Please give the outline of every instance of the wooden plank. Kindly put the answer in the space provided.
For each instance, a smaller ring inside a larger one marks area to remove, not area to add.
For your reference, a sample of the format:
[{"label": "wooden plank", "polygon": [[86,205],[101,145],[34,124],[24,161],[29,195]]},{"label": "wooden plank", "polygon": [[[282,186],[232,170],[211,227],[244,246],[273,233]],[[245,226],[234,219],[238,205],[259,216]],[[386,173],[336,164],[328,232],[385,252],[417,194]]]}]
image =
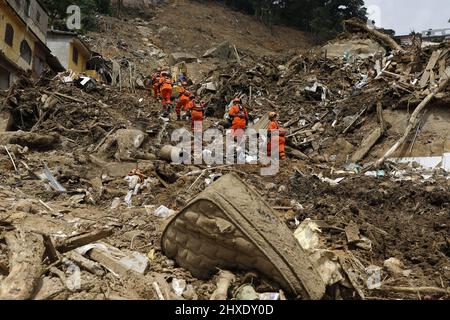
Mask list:
[{"label": "wooden plank", "polygon": [[107,269],[120,276],[126,276],[129,272],[133,272],[133,271],[127,268],[116,260],[116,259],[107,253],[103,251],[96,248],[91,249],[88,253],[89,258],[97,262],[101,265],[105,267]]},{"label": "wooden plank", "polygon": [[441,59],[439,62],[439,79],[442,79],[444,76],[444,74],[446,66],[446,61],[445,59]]},{"label": "wooden plank", "polygon": [[43,235],[44,247],[45,245],[46,250],[46,254],[48,257],[50,261],[50,263],[53,263],[59,260],[59,257],[57,252],[50,237],[47,235]]},{"label": "wooden plank", "polygon": [[421,79],[420,80],[419,84],[420,88],[424,88],[427,86],[430,79],[430,74],[431,72],[434,68],[442,52],[442,50],[437,50],[432,53],[432,54],[423,74]]},{"label": "wooden plank", "polygon": [[60,253],[64,253],[100,240],[110,236],[114,233],[112,229],[104,229],[106,230],[95,231],[79,235],[69,238],[65,239],[57,244],[56,248]]},{"label": "wooden plank", "polygon": [[364,159],[365,157],[369,152],[372,148],[382,136],[383,134],[383,130],[379,127],[378,127],[372,131],[367,137],[365,137],[361,143],[361,147],[355,153],[352,157],[352,161],[353,163],[357,163]]}]

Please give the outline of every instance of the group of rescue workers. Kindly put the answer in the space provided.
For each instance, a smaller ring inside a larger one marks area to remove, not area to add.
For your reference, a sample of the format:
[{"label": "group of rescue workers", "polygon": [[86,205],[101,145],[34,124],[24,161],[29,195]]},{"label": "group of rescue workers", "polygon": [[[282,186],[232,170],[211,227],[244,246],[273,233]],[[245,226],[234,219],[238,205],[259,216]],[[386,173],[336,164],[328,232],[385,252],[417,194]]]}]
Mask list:
[{"label": "group of rescue workers", "polygon": [[[182,120],[181,113],[183,110],[191,121],[192,132],[203,131],[202,126],[205,110],[205,104],[192,93],[188,89],[188,83],[184,77],[179,80],[178,92],[176,96],[176,105],[175,110],[178,121]],[[152,75],[152,84],[153,94],[156,99],[161,98],[163,112],[169,115],[173,106],[172,101],[174,90],[174,81],[170,72],[159,69]],[[275,112],[269,112],[269,121],[268,132],[269,136],[267,148],[267,155],[271,156],[272,146],[279,145],[279,156],[282,161],[286,159],[285,147],[286,141],[286,132],[279,124],[277,120],[278,116]],[[235,98],[228,114],[231,122],[231,127],[234,137],[237,138],[245,133],[249,123],[249,114],[248,110],[243,104],[241,98]]]}]

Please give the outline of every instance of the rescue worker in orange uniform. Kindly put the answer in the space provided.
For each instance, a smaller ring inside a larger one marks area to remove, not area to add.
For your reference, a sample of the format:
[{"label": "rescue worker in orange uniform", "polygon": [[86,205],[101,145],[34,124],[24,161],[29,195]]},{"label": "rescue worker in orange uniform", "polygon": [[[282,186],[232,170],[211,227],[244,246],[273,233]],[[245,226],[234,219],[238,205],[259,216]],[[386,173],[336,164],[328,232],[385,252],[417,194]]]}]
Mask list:
[{"label": "rescue worker in orange uniform", "polygon": [[[196,100],[192,94],[190,101],[187,106],[187,108],[191,113],[191,127],[193,132],[202,132],[203,127],[204,111],[204,106],[203,102],[202,102],[197,99]],[[196,121],[197,122],[198,122],[197,126],[195,126]]]},{"label": "rescue worker in orange uniform", "polygon": [[161,77],[160,80],[160,91],[162,98],[162,104],[164,111],[170,112],[170,106],[172,102],[171,99],[173,92],[173,82],[168,72],[163,72]]},{"label": "rescue worker in orange uniform", "polygon": [[179,99],[177,103],[176,108],[177,120],[180,121],[181,119],[181,112],[182,108],[185,112],[188,104],[190,100],[191,93],[186,89],[187,85],[187,82],[183,82],[181,88],[180,86],[179,95]]},{"label": "rescue worker in orange uniform", "polygon": [[286,144],[286,129],[281,128],[277,120],[278,116],[275,112],[269,112],[269,118],[270,122],[268,128],[269,137],[267,149],[267,154],[270,158],[272,149],[272,145],[274,146],[278,145],[279,151],[279,158],[282,160],[286,160],[285,146]]},{"label": "rescue worker in orange uniform", "polygon": [[158,69],[157,70],[152,76],[152,82],[153,92],[155,99],[158,99],[159,95],[160,87],[160,83],[161,71],[162,70]]},{"label": "rescue worker in orange uniform", "polygon": [[249,116],[248,110],[242,104],[241,99],[237,98],[236,97],[233,101],[234,103],[229,112],[230,119],[232,120],[232,124],[233,134],[236,138],[237,132],[235,131],[241,129],[245,131],[247,127]]}]

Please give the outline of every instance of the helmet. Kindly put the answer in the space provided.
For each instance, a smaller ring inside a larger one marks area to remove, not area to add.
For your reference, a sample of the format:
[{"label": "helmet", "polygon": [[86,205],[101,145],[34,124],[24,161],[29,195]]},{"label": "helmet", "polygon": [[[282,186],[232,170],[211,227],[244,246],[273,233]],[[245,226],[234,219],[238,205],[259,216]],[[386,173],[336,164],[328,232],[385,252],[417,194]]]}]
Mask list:
[{"label": "helmet", "polygon": [[241,101],[241,99],[239,98],[235,98],[234,97],[233,102],[238,103],[242,102]]},{"label": "helmet", "polygon": [[277,117],[278,116],[277,113],[273,112],[269,112],[269,119],[273,119]]}]

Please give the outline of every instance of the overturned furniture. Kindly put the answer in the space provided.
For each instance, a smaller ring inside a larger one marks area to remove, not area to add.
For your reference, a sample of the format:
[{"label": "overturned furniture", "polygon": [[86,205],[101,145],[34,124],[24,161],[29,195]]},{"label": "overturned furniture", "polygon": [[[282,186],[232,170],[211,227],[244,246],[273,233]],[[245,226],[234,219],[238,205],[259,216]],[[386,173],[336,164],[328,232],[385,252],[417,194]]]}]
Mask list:
[{"label": "overturned furniture", "polygon": [[325,292],[325,286],[319,274],[313,266],[307,255],[297,242],[292,233],[275,215],[272,208],[253,190],[234,174],[230,174],[221,178],[197,197],[169,223],[162,237],[162,248],[164,253],[199,279],[207,279],[221,269],[257,270],[263,275],[275,281],[288,292],[304,299],[321,299]]}]

